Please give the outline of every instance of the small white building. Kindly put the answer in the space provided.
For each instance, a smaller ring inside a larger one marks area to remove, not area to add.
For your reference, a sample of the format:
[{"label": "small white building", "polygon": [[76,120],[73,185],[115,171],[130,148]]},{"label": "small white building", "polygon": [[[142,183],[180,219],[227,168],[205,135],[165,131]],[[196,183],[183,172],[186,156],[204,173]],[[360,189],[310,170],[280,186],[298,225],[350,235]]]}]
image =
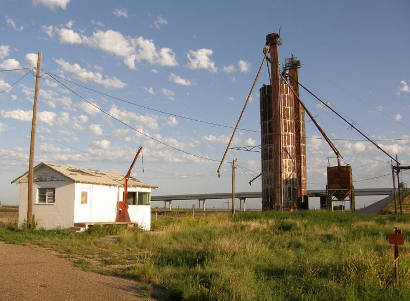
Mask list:
[{"label": "small white building", "polygon": [[[39,228],[49,229],[58,228],[70,228],[76,224],[111,223],[115,222],[117,210],[117,202],[121,201],[123,196],[123,189],[124,175],[117,173],[47,163],[43,162],[34,167],[33,200],[33,213]],[[128,182],[128,193],[127,198],[129,215],[131,222],[136,223],[145,230],[151,230],[151,207],[150,202],[152,189],[158,187],[142,183],[131,176]],[[21,226],[27,218],[28,172],[27,172],[10,183],[15,184],[20,184],[18,224]]]}]

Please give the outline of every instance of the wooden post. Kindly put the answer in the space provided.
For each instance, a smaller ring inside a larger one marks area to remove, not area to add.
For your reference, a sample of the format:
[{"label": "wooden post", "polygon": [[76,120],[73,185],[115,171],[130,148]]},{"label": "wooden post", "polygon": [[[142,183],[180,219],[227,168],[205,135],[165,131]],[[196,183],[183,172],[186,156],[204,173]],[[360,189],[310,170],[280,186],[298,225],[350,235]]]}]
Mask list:
[{"label": "wooden post", "polygon": [[235,158],[232,162],[232,215],[235,215],[235,171],[236,165],[235,167],[236,160]]},{"label": "wooden post", "polygon": [[398,245],[394,245],[394,257],[395,271],[395,275],[396,287],[399,287],[399,249]]},{"label": "wooden post", "polygon": [[40,78],[41,64],[42,54],[39,50],[38,54],[37,61],[36,77],[34,99],[33,104],[32,123],[31,134],[30,147],[29,160],[28,183],[28,195],[27,218],[27,224],[30,226],[32,222],[32,217],[33,195],[33,165],[34,161],[35,141],[36,128],[37,118],[37,109],[38,99],[40,84]]},{"label": "wooden post", "polygon": [[195,218],[195,206],[193,203],[192,208],[192,217]]},{"label": "wooden post", "polygon": [[397,216],[397,206],[396,189],[396,180],[394,172],[394,167],[392,162],[391,164],[392,172],[393,188],[394,205],[394,212]]}]

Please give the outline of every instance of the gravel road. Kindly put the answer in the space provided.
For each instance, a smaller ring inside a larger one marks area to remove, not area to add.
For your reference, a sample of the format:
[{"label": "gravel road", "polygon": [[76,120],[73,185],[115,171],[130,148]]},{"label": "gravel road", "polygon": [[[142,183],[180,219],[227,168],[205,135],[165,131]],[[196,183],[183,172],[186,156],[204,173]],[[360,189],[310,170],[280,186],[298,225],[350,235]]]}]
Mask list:
[{"label": "gravel road", "polygon": [[82,271],[66,260],[58,257],[48,250],[33,246],[12,245],[0,243],[0,300],[153,300],[152,298],[144,297],[139,289],[139,283],[134,281],[118,278],[100,275],[95,273]]}]

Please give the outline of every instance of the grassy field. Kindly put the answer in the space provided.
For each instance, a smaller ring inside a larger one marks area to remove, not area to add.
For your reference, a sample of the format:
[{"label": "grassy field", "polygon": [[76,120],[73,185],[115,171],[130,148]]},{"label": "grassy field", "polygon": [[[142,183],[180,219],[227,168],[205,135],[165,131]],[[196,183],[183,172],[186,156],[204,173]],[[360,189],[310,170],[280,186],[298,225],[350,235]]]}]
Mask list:
[{"label": "grassy field", "polygon": [[399,288],[393,288],[393,250],[386,240],[394,226],[401,228],[407,238],[410,232],[410,215],[396,217],[391,215],[368,217],[345,212],[333,213],[317,211],[303,211],[291,213],[267,212],[240,213],[233,218],[227,215],[199,217],[185,217],[167,216],[153,221],[153,231],[146,232],[118,227],[95,227],[87,233],[72,233],[64,231],[44,231],[26,232],[0,228],[0,239],[9,243],[31,243],[51,249],[68,258],[86,270],[144,281],[147,294],[153,291],[162,292],[156,298],[174,300],[182,299],[189,300],[410,300],[410,270],[409,241],[400,250],[400,269],[401,283]]}]

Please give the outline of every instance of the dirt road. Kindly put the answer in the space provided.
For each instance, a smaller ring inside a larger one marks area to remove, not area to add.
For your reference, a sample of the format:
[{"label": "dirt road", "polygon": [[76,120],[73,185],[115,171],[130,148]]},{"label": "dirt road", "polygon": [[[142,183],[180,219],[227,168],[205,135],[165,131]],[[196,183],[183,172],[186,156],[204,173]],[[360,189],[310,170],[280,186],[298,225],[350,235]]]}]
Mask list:
[{"label": "dirt road", "polygon": [[52,254],[52,251],[32,246],[11,245],[0,243],[0,300],[154,300],[143,296],[138,288],[138,282],[112,277],[105,276],[94,273],[83,271],[75,267],[69,262]]}]

